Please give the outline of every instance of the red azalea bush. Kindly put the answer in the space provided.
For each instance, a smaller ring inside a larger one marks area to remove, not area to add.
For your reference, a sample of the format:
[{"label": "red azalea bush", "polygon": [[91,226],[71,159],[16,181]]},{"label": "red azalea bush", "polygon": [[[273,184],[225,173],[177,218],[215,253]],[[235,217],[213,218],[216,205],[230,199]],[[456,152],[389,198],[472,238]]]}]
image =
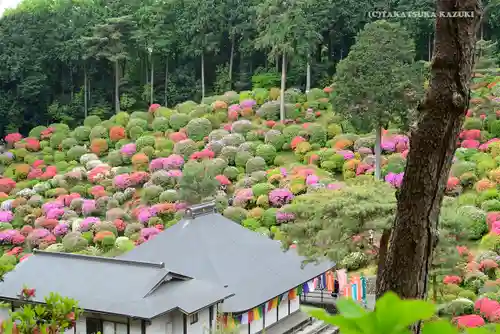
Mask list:
[{"label": "red azalea bush", "polygon": [[480,327],[486,324],[484,320],[481,316],[477,315],[463,315],[465,316],[461,316],[453,318],[453,322],[459,327],[464,328],[469,328]]},{"label": "red azalea bush", "polygon": [[459,285],[462,281],[462,279],[458,276],[454,276],[449,275],[451,276],[445,276],[443,280],[443,283],[448,285],[449,284],[454,284]]},{"label": "red azalea bush", "polygon": [[36,152],[40,150],[40,143],[37,139],[33,138],[26,138],[25,141],[25,146],[27,150],[32,152]]},{"label": "red azalea bush", "polygon": [[193,153],[190,157],[191,160],[198,160],[211,159],[215,157],[215,153],[212,151],[208,149],[204,149],[201,151]]},{"label": "red azalea bush", "polygon": [[125,129],[123,127],[119,126],[115,126],[110,129],[110,131],[109,136],[112,141],[119,141],[119,140],[127,138]]},{"label": "red azalea bush", "polygon": [[180,141],[185,140],[188,138],[186,134],[183,132],[174,132],[169,135],[169,139],[176,143]]},{"label": "red azalea bush", "polygon": [[450,177],[447,182],[447,185],[446,190],[449,191],[455,190],[460,184],[460,180],[456,177]]},{"label": "red azalea bush", "polygon": [[12,133],[5,136],[5,140],[8,144],[12,145],[17,142],[21,140],[22,140],[23,136],[19,133]]},{"label": "red azalea bush", "polygon": [[291,150],[295,150],[299,143],[307,141],[306,140],[306,139],[300,136],[297,136],[292,139],[290,146],[293,149]]},{"label": "red azalea bush", "polygon": [[148,111],[151,113],[154,113],[157,109],[161,107],[160,104],[154,103],[155,104],[151,104]]}]

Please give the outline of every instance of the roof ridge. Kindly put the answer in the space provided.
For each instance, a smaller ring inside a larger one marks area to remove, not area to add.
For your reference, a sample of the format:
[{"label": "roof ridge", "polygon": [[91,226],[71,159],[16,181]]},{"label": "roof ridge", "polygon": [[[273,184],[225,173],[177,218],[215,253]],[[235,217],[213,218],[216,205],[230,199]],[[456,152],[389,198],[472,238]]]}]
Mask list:
[{"label": "roof ridge", "polygon": [[67,253],[55,252],[51,252],[35,249],[33,251],[34,255],[38,255],[58,257],[78,259],[99,262],[106,262],[120,264],[126,264],[131,265],[142,266],[161,269],[165,268],[165,262],[156,262],[142,261],[122,259],[118,258],[114,258],[99,256],[94,256],[79,254]]}]

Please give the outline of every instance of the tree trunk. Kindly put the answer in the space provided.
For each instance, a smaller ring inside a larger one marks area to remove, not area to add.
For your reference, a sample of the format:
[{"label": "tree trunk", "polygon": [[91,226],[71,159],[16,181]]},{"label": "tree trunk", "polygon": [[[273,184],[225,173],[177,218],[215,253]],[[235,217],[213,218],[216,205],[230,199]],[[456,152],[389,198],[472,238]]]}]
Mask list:
[{"label": "tree trunk", "polygon": [[437,278],[435,274],[433,275],[432,276],[433,292],[433,301],[436,302],[437,300],[437,287],[438,289]]},{"label": "tree trunk", "polygon": [[281,80],[280,103],[280,120],[283,122],[285,119],[285,98],[286,76],[286,56],[284,53],[282,59]]},{"label": "tree trunk", "polygon": [[391,234],[391,230],[389,229],[384,229],[381,238],[379,242],[378,261],[377,276],[377,280],[376,285],[378,286],[379,285],[379,281],[382,277],[381,273],[384,271],[384,267],[386,260],[389,243],[390,238]]},{"label": "tree trunk", "polygon": [[228,74],[229,88],[230,91],[232,88],[232,76],[234,60],[235,39],[234,33],[233,36],[231,38],[231,46],[230,57]]},{"label": "tree trunk", "polygon": [[119,86],[119,64],[118,60],[115,60],[115,112],[118,113],[120,112],[120,105]]},{"label": "tree trunk", "polygon": [[150,62],[151,66],[150,85],[150,105],[152,105],[154,101],[154,68],[153,55],[151,54],[150,58],[151,58]]},{"label": "tree trunk", "polygon": [[276,56],[275,60],[275,64],[276,72],[279,72],[279,56]]},{"label": "tree trunk", "polygon": [[309,58],[307,62],[306,75],[306,88],[305,90],[307,94],[310,90],[311,84],[311,71],[310,60]]},{"label": "tree trunk", "polygon": [[166,59],[165,71],[165,75],[164,92],[164,106],[166,107],[169,105],[167,104],[168,98],[168,56]]},{"label": "tree trunk", "polygon": [[430,62],[432,58],[432,33],[430,33],[428,37],[428,61]]},{"label": "tree trunk", "polygon": [[[474,62],[474,52],[481,11],[479,0],[437,0],[438,12],[473,12],[473,18],[453,18],[437,17],[435,31],[434,54],[431,69],[431,78],[429,88],[424,99],[418,107],[419,117],[418,126],[411,132],[410,147],[403,183],[398,196],[397,211],[384,270],[377,291],[378,296],[389,290],[396,292],[403,298],[425,299],[427,291],[428,277],[432,256],[437,240],[437,222],[446,183],[456,147],[457,138],[464,120],[465,112],[469,106],[470,94],[469,86]],[[420,323],[413,327],[415,333],[420,333]]]},{"label": "tree trunk", "polygon": [[204,61],[204,54],[202,51],[201,58],[201,81],[202,95],[202,99],[206,98],[205,97],[205,75],[204,70],[205,66]]},{"label": "tree trunk", "polygon": [[374,146],[375,152],[375,179],[380,180],[381,178],[381,145],[382,129],[380,125],[378,125],[376,129],[375,148]]},{"label": "tree trunk", "polygon": [[88,98],[87,100],[88,92],[88,82],[86,65],[84,63],[84,111],[85,119],[88,115]]}]

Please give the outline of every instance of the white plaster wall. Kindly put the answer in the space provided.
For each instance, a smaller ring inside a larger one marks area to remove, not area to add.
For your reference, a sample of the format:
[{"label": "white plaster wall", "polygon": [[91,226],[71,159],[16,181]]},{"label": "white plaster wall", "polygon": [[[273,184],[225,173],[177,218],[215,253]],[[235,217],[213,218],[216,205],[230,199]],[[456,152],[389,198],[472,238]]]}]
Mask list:
[{"label": "white plaster wall", "polygon": [[141,334],[141,320],[130,320],[130,334]]},{"label": "white plaster wall", "polygon": [[9,318],[10,312],[9,314],[10,308],[0,308],[0,321],[6,320]]},{"label": "white plaster wall", "polygon": [[[190,316],[187,316],[187,334],[206,334],[210,333],[209,324],[210,326],[210,317],[209,308],[201,309],[198,313],[198,322],[195,323],[191,325],[190,322]],[[213,321],[212,326],[215,327],[215,323]]]},{"label": "white plaster wall", "polygon": [[[151,321],[151,324],[146,326],[146,333],[149,334],[167,334],[167,328],[167,323],[172,323],[172,330],[173,328],[173,319],[174,314],[171,314],[174,312],[171,312],[164,315],[160,316],[156,318]],[[168,333],[169,334],[174,334],[172,333]]]},{"label": "white plaster wall", "polygon": [[278,308],[278,315],[280,320],[288,316],[288,299],[283,299]]},{"label": "white plaster wall", "polygon": [[266,328],[273,324],[277,322],[277,308],[274,308],[267,312],[266,311],[265,320],[265,324]]},{"label": "white plaster wall", "polygon": [[290,301],[290,314],[291,314],[299,310],[300,308],[300,298],[298,297],[295,299]]}]

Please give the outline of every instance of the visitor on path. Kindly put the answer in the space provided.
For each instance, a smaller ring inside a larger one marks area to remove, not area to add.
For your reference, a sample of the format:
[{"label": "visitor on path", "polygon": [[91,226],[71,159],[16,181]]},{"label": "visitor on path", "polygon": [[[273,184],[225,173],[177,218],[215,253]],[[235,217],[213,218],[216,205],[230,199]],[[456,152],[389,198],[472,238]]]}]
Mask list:
[{"label": "visitor on path", "polygon": [[334,287],[332,295],[333,298],[337,299],[339,296],[339,290],[340,292],[339,286],[339,282],[336,278],[334,281]]}]

